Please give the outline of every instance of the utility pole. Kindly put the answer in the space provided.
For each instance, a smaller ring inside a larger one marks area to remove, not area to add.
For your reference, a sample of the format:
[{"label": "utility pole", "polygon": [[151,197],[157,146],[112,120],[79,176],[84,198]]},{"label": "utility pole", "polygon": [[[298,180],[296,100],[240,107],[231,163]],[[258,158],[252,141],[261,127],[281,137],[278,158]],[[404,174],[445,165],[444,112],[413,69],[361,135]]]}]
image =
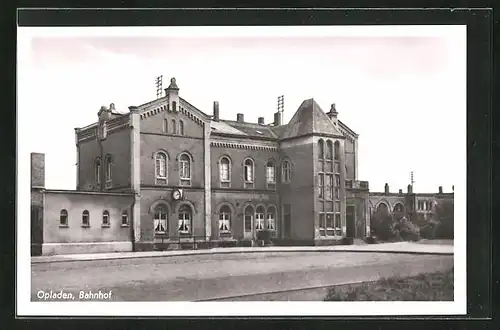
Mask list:
[{"label": "utility pole", "polygon": [[280,95],[282,96],[278,96],[278,103],[277,108],[279,114],[280,112],[280,120],[279,125],[281,125],[283,121],[284,103],[284,95]]}]

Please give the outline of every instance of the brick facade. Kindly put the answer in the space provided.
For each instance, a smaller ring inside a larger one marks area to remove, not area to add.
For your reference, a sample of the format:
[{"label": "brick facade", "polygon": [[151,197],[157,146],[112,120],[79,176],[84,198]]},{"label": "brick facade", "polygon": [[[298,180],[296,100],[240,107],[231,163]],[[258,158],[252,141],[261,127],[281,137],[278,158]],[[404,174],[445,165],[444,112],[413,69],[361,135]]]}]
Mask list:
[{"label": "brick facade", "polygon": [[[357,181],[357,153],[358,135],[338,119],[335,106],[326,114],[312,98],[303,102],[287,125],[280,122],[281,113],[275,114],[275,122],[270,124],[245,122],[243,114],[238,114],[236,120],[223,120],[220,116],[219,103],[215,101],[213,115],[208,115],[180,97],[177,83],[172,79],[165,96],[137,107],[129,107],[130,113],[117,113],[113,105],[102,107],[97,116],[97,123],[75,130],[78,160],[76,192],[33,192],[33,198],[45,198],[46,209],[41,211],[43,220],[43,243],[61,245],[82,242],[129,242],[134,250],[150,250],[172,242],[206,241],[253,242],[259,230],[269,228],[276,242],[305,245],[338,244],[344,237],[363,238],[370,232],[370,216],[380,202],[386,202],[391,211],[394,203],[418,203],[419,198],[408,199],[410,195],[369,194],[368,182]],[[55,224],[63,203],[71,213],[71,219],[77,219],[83,206],[94,214],[102,214],[104,209],[111,209],[115,217],[124,206],[130,211],[130,227],[99,228],[83,231],[78,224],[71,222],[68,229]],[[43,186],[43,157],[34,155],[32,161],[32,186]],[[108,155],[112,160],[111,173],[107,163]],[[178,190],[180,199],[173,198]],[[99,170],[96,161],[100,161]]]}]

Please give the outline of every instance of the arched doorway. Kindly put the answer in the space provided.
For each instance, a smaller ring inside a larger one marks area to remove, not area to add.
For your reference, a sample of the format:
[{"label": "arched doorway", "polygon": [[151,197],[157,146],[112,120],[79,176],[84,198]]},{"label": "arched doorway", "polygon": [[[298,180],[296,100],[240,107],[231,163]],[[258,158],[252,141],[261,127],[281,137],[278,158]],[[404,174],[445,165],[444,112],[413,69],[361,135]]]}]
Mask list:
[{"label": "arched doorway", "polygon": [[253,232],[254,214],[254,210],[253,206],[249,205],[245,207],[244,214],[244,238],[247,239],[253,239]]}]

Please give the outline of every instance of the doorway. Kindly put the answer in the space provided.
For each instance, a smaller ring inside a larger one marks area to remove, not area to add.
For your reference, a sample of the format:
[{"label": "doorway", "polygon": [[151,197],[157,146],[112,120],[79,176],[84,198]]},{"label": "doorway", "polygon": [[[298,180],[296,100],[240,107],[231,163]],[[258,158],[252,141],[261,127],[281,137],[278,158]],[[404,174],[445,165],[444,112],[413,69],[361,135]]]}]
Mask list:
[{"label": "doorway", "polygon": [[352,205],[347,205],[346,208],[346,236],[349,238],[354,238],[355,236],[355,207]]}]

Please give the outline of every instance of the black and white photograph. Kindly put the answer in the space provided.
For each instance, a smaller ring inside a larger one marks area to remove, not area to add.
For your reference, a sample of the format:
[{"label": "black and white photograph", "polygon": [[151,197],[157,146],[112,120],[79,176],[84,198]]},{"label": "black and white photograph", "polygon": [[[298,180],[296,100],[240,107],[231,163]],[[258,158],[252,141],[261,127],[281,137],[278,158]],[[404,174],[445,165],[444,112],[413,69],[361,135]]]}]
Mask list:
[{"label": "black and white photograph", "polygon": [[466,27],[461,25],[367,26],[85,27],[18,27],[18,220],[17,226],[18,280],[18,313],[37,315],[153,316],[380,315],[458,315],[466,313]]}]

